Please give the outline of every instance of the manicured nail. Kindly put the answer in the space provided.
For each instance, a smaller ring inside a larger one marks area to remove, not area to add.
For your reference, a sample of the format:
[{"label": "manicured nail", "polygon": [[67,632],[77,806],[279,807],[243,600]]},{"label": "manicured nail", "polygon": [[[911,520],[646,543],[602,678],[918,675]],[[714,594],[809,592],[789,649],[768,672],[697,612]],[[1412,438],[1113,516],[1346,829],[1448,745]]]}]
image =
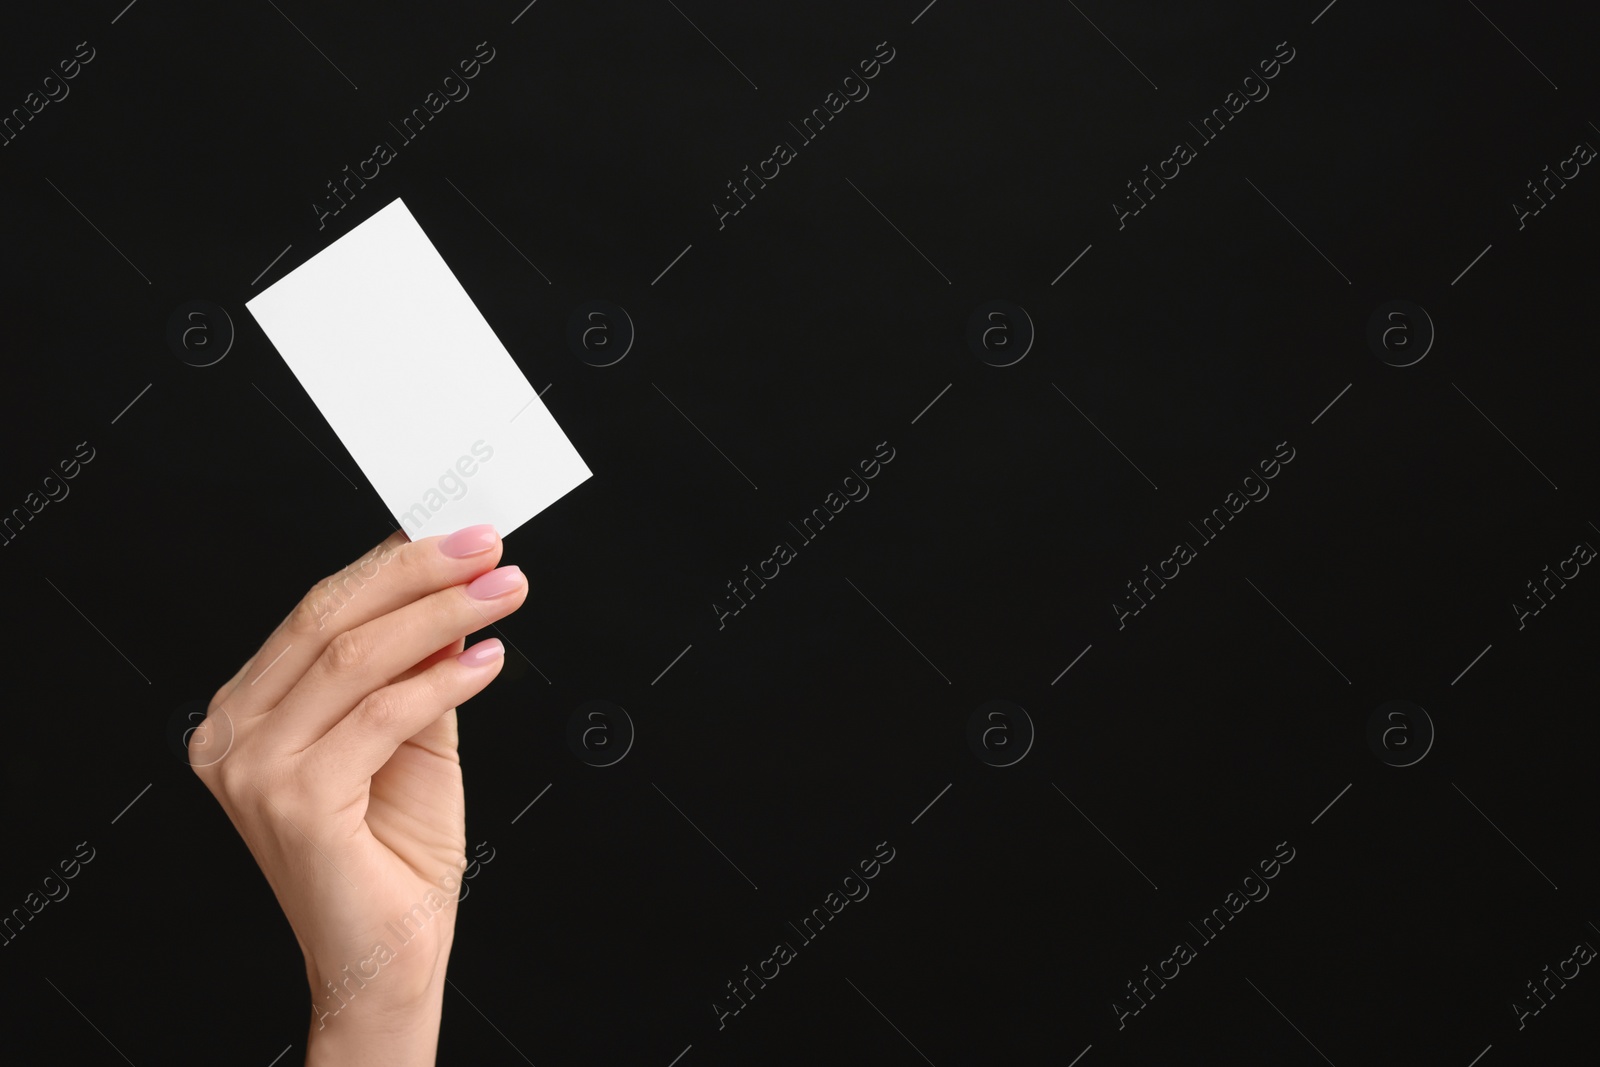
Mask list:
[{"label": "manicured nail", "polygon": [[482,524],[461,529],[450,535],[440,542],[439,546],[442,553],[451,558],[465,558],[491,549],[499,539],[495,527],[490,524]]},{"label": "manicured nail", "polygon": [[469,667],[480,667],[504,656],[504,644],[498,639],[492,638],[480,642],[467,649],[456,657],[461,665]]},{"label": "manicured nail", "polygon": [[467,586],[467,594],[474,599],[487,600],[506,595],[516,590],[522,583],[523,577],[519,567],[515,565],[507,565],[495,569],[477,578]]}]

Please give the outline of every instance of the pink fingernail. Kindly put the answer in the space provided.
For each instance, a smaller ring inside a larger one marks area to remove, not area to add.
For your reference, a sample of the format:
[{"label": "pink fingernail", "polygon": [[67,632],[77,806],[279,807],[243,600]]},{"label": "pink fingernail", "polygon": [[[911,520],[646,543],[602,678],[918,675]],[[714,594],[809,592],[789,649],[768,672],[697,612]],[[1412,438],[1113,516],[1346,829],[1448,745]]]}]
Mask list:
[{"label": "pink fingernail", "polygon": [[523,577],[519,567],[515,565],[507,565],[495,569],[479,577],[469,584],[466,591],[471,598],[482,600],[488,600],[509,594],[521,586]]},{"label": "pink fingernail", "polygon": [[499,639],[491,638],[478,643],[457,656],[457,660],[461,665],[469,667],[480,667],[504,656],[504,645]]},{"label": "pink fingernail", "polygon": [[482,524],[464,528],[446,537],[439,545],[441,552],[450,558],[464,558],[492,549],[499,539],[497,531],[492,524]]}]

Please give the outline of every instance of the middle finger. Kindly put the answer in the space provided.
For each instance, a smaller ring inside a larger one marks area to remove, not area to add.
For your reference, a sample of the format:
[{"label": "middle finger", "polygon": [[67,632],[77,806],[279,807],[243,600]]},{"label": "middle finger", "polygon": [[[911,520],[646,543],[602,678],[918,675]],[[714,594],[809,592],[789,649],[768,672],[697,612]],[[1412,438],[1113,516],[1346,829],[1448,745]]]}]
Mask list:
[{"label": "middle finger", "polygon": [[475,578],[498,563],[503,545],[492,526],[481,526],[411,542],[399,531],[366,556],[314,586],[266,641],[239,676],[224,700],[235,718],[266,714],[284,697],[341,633],[347,632],[429,594]]},{"label": "middle finger", "polygon": [[446,588],[336,636],[266,721],[272,746],[287,754],[302,751],[316,741],[368,695],[391,682],[443,646],[511,614],[525,601],[528,585],[518,566],[510,565],[492,570],[466,585]]}]

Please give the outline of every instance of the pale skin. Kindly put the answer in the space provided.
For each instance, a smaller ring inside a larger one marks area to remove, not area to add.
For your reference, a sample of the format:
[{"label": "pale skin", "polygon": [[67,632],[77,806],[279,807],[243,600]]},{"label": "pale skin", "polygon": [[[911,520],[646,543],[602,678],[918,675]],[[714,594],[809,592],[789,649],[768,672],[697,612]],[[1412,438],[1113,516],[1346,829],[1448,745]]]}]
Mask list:
[{"label": "pale skin", "polygon": [[517,567],[498,567],[503,545],[492,527],[473,528],[412,542],[399,530],[358,561],[312,588],[257,652],[211,699],[205,721],[187,739],[191,765],[225,810],[274,891],[305,958],[312,1003],[307,1065],[422,1067],[434,1064],[461,874],[467,865],[463,781],[457,747],[457,706],[484,689],[499,674],[505,651],[497,639],[482,640],[464,652],[465,637],[515,612],[526,600],[528,584]]}]

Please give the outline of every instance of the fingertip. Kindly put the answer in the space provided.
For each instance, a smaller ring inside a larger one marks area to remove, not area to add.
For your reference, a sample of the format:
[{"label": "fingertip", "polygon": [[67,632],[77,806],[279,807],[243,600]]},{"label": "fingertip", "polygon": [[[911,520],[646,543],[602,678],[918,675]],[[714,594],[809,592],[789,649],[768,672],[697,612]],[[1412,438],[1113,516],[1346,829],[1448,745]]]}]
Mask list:
[{"label": "fingertip", "polygon": [[494,525],[490,524],[479,524],[458,530],[439,541],[439,549],[446,556],[455,559],[465,558],[487,552],[500,544],[501,539]]},{"label": "fingertip", "polygon": [[465,591],[468,597],[480,601],[490,601],[525,591],[528,586],[526,579],[518,566],[514,564],[508,564],[482,574],[467,585]]},{"label": "fingertip", "polygon": [[504,659],[504,644],[497,638],[489,638],[474,645],[457,656],[456,661],[463,666],[471,668],[487,667]]}]

